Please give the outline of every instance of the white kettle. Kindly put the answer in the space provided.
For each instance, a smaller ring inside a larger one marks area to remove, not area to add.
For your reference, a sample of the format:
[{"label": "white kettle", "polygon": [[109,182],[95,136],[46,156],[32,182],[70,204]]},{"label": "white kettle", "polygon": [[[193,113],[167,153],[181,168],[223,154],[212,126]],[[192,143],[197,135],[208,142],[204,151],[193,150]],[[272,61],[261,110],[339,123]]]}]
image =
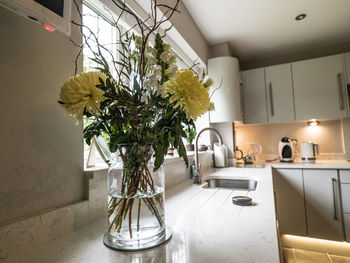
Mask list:
[{"label": "white kettle", "polygon": [[301,145],[301,158],[303,162],[315,162],[316,160],[316,155],[319,155],[319,145],[317,144],[315,144],[310,141],[306,142],[302,142]]}]

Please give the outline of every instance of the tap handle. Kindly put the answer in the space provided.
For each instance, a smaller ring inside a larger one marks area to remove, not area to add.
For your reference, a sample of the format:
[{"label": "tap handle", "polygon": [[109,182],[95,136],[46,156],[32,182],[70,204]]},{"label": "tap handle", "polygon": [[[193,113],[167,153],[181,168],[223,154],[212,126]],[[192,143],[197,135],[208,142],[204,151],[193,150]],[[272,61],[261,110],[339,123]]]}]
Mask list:
[{"label": "tap handle", "polygon": [[236,146],[234,151],[236,155],[236,152],[240,152],[240,157],[236,157],[237,160],[239,160],[243,159],[244,153],[243,155],[243,151]]}]

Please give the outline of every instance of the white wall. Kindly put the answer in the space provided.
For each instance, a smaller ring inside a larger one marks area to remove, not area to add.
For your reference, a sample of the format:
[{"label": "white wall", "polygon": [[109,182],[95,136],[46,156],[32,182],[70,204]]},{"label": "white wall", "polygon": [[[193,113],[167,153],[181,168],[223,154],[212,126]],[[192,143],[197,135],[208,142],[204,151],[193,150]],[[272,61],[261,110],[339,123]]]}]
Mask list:
[{"label": "white wall", "polygon": [[315,127],[307,126],[306,122],[290,123],[265,124],[255,125],[244,125],[236,126],[236,145],[247,153],[246,148],[246,142],[257,142],[262,145],[263,151],[259,159],[266,159],[276,157],[278,154],[278,143],[282,137],[287,137],[298,140],[297,153],[300,154],[300,144],[304,141],[308,141],[310,140],[319,145],[321,155],[317,158],[322,159],[345,159],[345,153],[342,124],[340,120],[333,120],[329,121],[320,121],[320,125]]},{"label": "white wall", "polygon": [[[0,71],[1,87],[0,104],[1,120],[0,139],[0,224],[10,222],[25,216],[29,216],[45,210],[69,204],[83,199],[83,147],[82,126],[75,126],[75,119],[64,116],[64,111],[57,102],[60,88],[64,81],[74,73],[74,61],[77,50],[73,46],[68,37],[58,32],[49,32],[44,30],[41,25],[21,17],[5,9],[0,6]],[[77,28],[73,28],[72,38],[80,40],[80,34]],[[73,7],[73,14],[76,15],[76,11]]]},{"label": "white wall", "polygon": [[350,118],[346,118],[342,120],[343,132],[344,140],[344,144],[346,155],[346,159],[350,160]]},{"label": "white wall", "polygon": [[[210,127],[215,128],[219,132],[222,137],[223,143],[224,144],[227,146],[228,150],[228,158],[233,158],[233,152],[235,144],[234,137],[234,125],[235,124],[226,122],[227,123],[212,123],[211,122]],[[211,141],[214,142],[218,142],[217,136],[212,133],[211,136]]]},{"label": "white wall", "polygon": [[[181,45],[180,48],[186,49],[185,52],[189,54],[193,52],[190,51],[194,51],[200,60],[205,64],[209,57],[210,49],[205,38],[190,14],[184,4],[180,0],[177,10],[180,12],[175,12],[170,19],[170,21],[173,25],[176,30],[181,36],[185,41],[186,43]],[[169,35],[175,39],[173,40],[177,40],[176,34],[172,35],[171,31],[169,31]],[[163,11],[166,10],[163,8],[159,8]],[[166,5],[166,1],[162,1],[165,3]],[[192,49],[192,50],[188,50],[188,49]],[[140,0],[137,1],[140,2]]]},{"label": "white wall", "polygon": [[[249,61],[240,61],[240,65],[242,70],[264,67],[286,63],[289,63],[302,60],[315,58],[324,56],[328,56],[348,52],[350,51],[350,42],[343,43],[334,45],[329,45],[322,47],[316,47],[312,49],[301,50],[296,52],[288,52],[271,57],[268,57],[261,59]],[[234,56],[237,54],[231,54]]]},{"label": "white wall", "polygon": [[173,15],[170,20],[173,24],[176,29],[182,36],[202,60],[204,62],[206,62],[209,56],[209,47],[202,33],[196,24],[191,15],[186,8],[184,4],[180,1],[178,8],[180,13],[176,12]]},{"label": "white wall", "polygon": [[212,58],[224,56],[232,56],[230,47],[228,42],[224,42],[216,45],[210,46],[210,58]]}]

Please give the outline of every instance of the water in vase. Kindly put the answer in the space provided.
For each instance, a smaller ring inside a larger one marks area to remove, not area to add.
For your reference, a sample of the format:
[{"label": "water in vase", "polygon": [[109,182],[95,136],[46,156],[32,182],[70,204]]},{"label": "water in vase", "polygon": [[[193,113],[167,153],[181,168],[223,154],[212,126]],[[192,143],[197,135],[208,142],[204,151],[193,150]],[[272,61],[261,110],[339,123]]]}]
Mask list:
[{"label": "water in vase", "polygon": [[155,186],[154,189],[140,192],[131,197],[125,198],[117,191],[111,192],[109,194],[109,238],[111,242],[116,242],[127,246],[139,244],[139,245],[148,243],[158,239],[164,235],[165,228],[164,215],[164,188]]}]

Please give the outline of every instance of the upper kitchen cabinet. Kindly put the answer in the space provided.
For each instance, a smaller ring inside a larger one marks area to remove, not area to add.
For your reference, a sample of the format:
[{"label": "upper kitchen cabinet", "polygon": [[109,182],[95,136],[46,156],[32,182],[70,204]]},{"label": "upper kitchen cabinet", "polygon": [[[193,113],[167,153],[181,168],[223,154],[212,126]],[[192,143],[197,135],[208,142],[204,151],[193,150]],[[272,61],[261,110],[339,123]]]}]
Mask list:
[{"label": "upper kitchen cabinet", "polygon": [[346,72],[347,80],[347,84],[350,84],[350,53],[346,53],[345,56],[345,64]]},{"label": "upper kitchen cabinet", "polygon": [[211,100],[215,103],[215,110],[210,112],[210,123],[242,121],[241,101],[240,86],[239,64],[237,59],[233,57],[216,57],[208,60],[208,75],[214,80],[214,84],[212,90],[212,96]]},{"label": "upper kitchen cabinet", "polygon": [[296,120],[321,119],[342,118],[347,116],[347,103],[346,94],[345,75],[342,55],[331,56],[318,58],[292,63],[293,85],[294,83],[295,106]]},{"label": "upper kitchen cabinet", "polygon": [[267,106],[268,116],[269,122],[282,122],[295,121],[294,100],[291,64],[283,64],[265,68],[266,94],[267,92]]},{"label": "upper kitchen cabinet", "polygon": [[246,124],[259,123],[264,123],[268,122],[266,103],[266,99],[265,80],[264,68],[259,68],[257,69],[247,70],[242,72],[243,88],[243,94],[244,116],[244,121]]}]

